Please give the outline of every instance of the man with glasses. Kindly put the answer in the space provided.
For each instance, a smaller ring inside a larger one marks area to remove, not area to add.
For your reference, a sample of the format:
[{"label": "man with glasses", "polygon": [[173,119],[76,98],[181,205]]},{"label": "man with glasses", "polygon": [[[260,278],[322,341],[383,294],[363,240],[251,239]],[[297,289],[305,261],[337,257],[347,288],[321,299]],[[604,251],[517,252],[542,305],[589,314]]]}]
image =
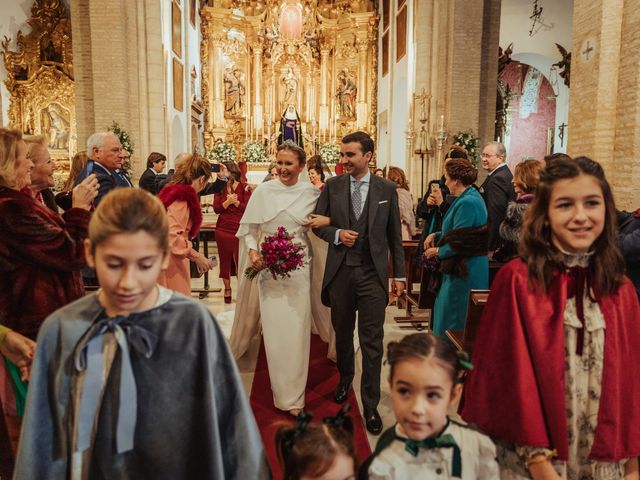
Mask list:
[{"label": "man with glasses", "polygon": [[481,161],[481,167],[489,173],[481,187],[481,191],[487,207],[488,213],[488,219],[489,237],[488,242],[489,256],[490,260],[499,243],[499,227],[505,217],[507,206],[510,201],[515,201],[516,197],[512,182],[513,178],[512,173],[505,162],[506,158],[506,150],[503,144],[499,142],[489,142],[483,149]]},{"label": "man with glasses", "polygon": [[96,132],[89,137],[87,141],[87,154],[89,157],[87,164],[77,177],[75,183],[76,185],[91,173],[95,174],[99,183],[99,192],[93,203],[96,207],[105,195],[110,191],[119,186],[131,186],[130,182],[125,183],[124,179],[120,177],[118,171],[122,168],[127,156],[121,145],[119,138],[112,132]]}]

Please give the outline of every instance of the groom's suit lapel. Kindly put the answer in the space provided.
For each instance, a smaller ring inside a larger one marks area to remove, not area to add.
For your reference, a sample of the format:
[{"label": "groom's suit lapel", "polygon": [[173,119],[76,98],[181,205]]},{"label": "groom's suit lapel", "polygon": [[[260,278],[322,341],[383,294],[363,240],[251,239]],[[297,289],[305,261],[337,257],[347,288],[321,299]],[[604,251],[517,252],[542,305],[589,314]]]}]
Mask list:
[{"label": "groom's suit lapel", "polygon": [[370,177],[370,182],[368,195],[367,199],[368,203],[368,221],[369,225],[373,225],[378,208],[379,204],[379,198],[381,198],[381,191],[382,183],[379,178],[372,174]]},{"label": "groom's suit lapel", "polygon": [[337,210],[338,216],[336,225],[344,225],[346,226],[341,228],[349,228],[350,224],[349,216],[351,207],[350,186],[350,175],[344,173],[340,178],[338,197],[340,199],[338,211]]}]

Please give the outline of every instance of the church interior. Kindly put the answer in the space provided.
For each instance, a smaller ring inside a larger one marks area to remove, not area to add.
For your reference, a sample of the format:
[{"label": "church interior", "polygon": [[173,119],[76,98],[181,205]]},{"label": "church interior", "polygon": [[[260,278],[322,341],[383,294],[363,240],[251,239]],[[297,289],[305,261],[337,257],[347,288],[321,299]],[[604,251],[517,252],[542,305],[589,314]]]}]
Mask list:
[{"label": "church interior", "polygon": [[[591,158],[604,167],[618,210],[632,211],[640,207],[640,19],[640,10],[635,0],[100,0],[3,0],[0,27],[3,60],[0,64],[0,127],[43,136],[55,166],[53,193],[63,190],[75,156],[94,132],[115,131],[129,156],[127,174],[135,187],[148,166],[148,154],[160,151],[166,158],[165,174],[182,154],[197,153],[214,163],[237,161],[248,184],[260,184],[273,166],[279,144],[290,140],[305,150],[308,158],[319,154],[328,176],[337,174],[342,137],[356,131],[368,132],[375,144],[369,170],[399,168],[404,172],[414,209],[427,192],[429,182],[443,174],[445,156],[454,144],[464,148],[479,172],[478,185],[487,177],[480,165],[483,146],[495,140],[505,145],[507,166],[513,171],[520,162],[560,153]],[[272,404],[264,347],[257,336],[237,364],[274,473],[279,471],[275,446],[266,439],[274,435],[273,422],[291,418],[278,412]],[[327,346],[313,335],[306,407],[317,419],[337,413],[337,406],[330,400],[338,373],[327,357]],[[191,278],[192,295],[215,315],[226,337],[232,332],[238,279],[232,276],[229,290],[219,278],[217,264],[203,277]],[[402,299],[385,309],[384,344],[429,327],[430,314]],[[214,196],[200,198],[203,215],[200,244],[205,256],[216,255]],[[388,365],[382,364],[380,412],[385,429],[394,424]],[[378,437],[360,425],[355,432],[356,449],[361,460],[374,450]],[[359,382],[363,359],[356,340],[356,373],[349,399],[357,407],[362,401]],[[5,413],[11,447],[0,455],[0,463],[13,465],[18,433]],[[227,290],[233,291],[233,300],[226,302]],[[416,289],[407,275],[409,293]],[[456,417],[457,403],[449,412]]]}]

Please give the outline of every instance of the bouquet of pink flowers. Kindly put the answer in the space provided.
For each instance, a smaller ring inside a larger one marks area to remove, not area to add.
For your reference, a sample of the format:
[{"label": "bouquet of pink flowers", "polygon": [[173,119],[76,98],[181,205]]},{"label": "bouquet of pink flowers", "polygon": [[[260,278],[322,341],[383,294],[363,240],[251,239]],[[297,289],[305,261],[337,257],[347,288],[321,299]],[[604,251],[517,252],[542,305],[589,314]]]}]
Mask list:
[{"label": "bouquet of pink flowers", "polygon": [[[285,227],[281,226],[277,228],[276,235],[266,237],[261,245],[260,250],[265,266],[271,273],[274,279],[281,278],[290,277],[290,272],[298,269],[304,267],[304,246],[293,242],[293,236],[288,233]],[[251,280],[260,272],[252,267],[248,267],[244,273],[245,277]]]}]

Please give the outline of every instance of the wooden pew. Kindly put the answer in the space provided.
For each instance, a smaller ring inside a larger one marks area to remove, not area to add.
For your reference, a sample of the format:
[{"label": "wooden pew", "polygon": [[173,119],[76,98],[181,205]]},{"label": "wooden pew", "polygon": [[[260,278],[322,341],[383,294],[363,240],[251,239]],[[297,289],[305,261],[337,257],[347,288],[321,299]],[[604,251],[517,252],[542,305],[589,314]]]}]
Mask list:
[{"label": "wooden pew", "polygon": [[[215,241],[215,223],[203,223],[198,234],[199,240],[199,247],[203,246],[203,254],[207,259],[209,256],[208,241]],[[204,284],[203,288],[191,288],[192,293],[199,293],[199,298],[202,299],[208,296],[209,293],[214,292],[221,292],[221,287],[211,288],[209,284],[209,272],[205,272],[204,277]]]},{"label": "wooden pew", "polygon": [[419,292],[413,292],[413,284],[421,281],[422,268],[420,264],[414,268],[413,258],[417,249],[419,244],[419,240],[403,240],[405,269],[406,275],[406,287],[405,292],[398,300],[398,307],[405,309],[405,315],[399,316],[395,316],[394,320],[399,324],[401,329],[414,329],[418,331],[430,330],[430,315],[424,313],[415,315],[412,311],[413,308],[419,308],[418,298]]},{"label": "wooden pew", "polygon": [[490,290],[471,290],[469,297],[467,316],[464,330],[446,330],[445,334],[459,351],[465,351],[470,354],[472,353],[476,335],[482,313],[490,292]]}]

